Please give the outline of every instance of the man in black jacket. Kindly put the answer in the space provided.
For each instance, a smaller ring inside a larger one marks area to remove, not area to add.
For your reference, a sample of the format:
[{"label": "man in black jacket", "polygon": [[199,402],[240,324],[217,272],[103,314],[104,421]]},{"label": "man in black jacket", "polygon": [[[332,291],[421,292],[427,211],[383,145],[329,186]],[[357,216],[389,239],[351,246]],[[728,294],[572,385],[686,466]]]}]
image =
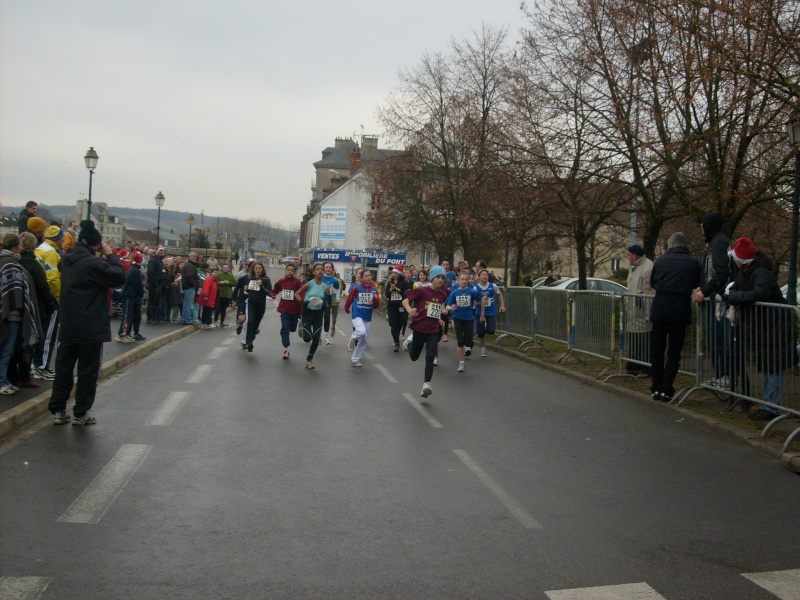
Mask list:
[{"label": "man in black jacket", "polygon": [[28,201],[25,208],[20,213],[18,217],[18,233],[22,233],[28,230],[28,219],[35,216],[39,205],[34,201]]},{"label": "man in black jacket", "polygon": [[193,306],[195,295],[200,290],[200,279],[196,267],[197,255],[195,252],[190,252],[182,270],[181,277],[181,283],[184,295],[184,299],[182,313],[182,323],[186,325],[195,323]]},{"label": "man in black jacket", "polygon": [[699,303],[704,310],[704,319],[707,347],[707,355],[711,357],[716,377],[708,383],[727,390],[730,385],[729,375],[730,367],[729,363],[730,343],[732,333],[729,321],[723,317],[716,319],[716,305],[731,277],[729,256],[730,240],[722,231],[725,221],[723,216],[716,212],[709,212],[702,219],[702,231],[707,245],[702,265],[702,281],[693,294],[693,301]]},{"label": "man in black jacket", "polygon": [[161,312],[162,290],[166,277],[166,269],[163,263],[163,259],[165,255],[165,250],[163,246],[158,246],[153,256],[151,256],[147,265],[147,283],[148,287],[147,324],[161,324]]},{"label": "man in black jacket", "polygon": [[[61,272],[61,286],[60,309],[62,316],[52,392],[48,407],[56,425],[68,423],[71,419],[66,413],[66,405],[73,386],[73,372],[77,362],[77,383],[72,425],[89,425],[97,423],[95,417],[89,413],[95,398],[100,369],[103,343],[111,340],[108,290],[123,285],[125,276],[120,259],[101,238],[101,234],[90,220],[82,221],[78,243],[65,254],[60,264]],[[102,254],[102,258],[95,255],[99,249]]]},{"label": "man in black jacket", "polygon": [[[668,240],[668,251],[654,263],[650,283],[655,292],[650,315],[653,326],[651,335],[652,399],[667,402],[671,401],[675,391],[673,385],[679,369],[681,353],[685,338],[686,328],[692,322],[692,292],[700,283],[702,267],[699,261],[690,254],[687,240],[683,233],[675,233]],[[664,360],[665,349],[667,353],[666,367]]]}]

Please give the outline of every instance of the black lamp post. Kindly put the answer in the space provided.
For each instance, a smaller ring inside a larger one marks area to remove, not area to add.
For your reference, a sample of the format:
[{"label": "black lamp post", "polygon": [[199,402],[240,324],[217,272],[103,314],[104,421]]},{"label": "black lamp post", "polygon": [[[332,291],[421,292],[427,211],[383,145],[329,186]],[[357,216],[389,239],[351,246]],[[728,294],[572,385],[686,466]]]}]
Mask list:
[{"label": "black lamp post", "polygon": [[788,134],[795,151],[795,166],[792,221],[790,247],[790,259],[788,279],[787,302],[792,305],[797,305],[797,266],[798,244],[798,223],[800,219],[800,113],[795,112],[787,125]]},{"label": "black lamp post", "polygon": [[157,226],[156,230],[157,230],[156,246],[160,245],[160,214],[161,208],[165,202],[165,197],[160,190],[155,197],[155,202],[158,208]]},{"label": "black lamp post", "polygon": [[92,177],[99,158],[93,147],[90,147],[84,158],[85,160],[86,167],[89,171],[90,175],[89,186],[87,219],[91,219],[92,195]]},{"label": "black lamp post", "polygon": [[187,219],[187,222],[189,226],[189,230],[188,247],[187,254],[191,252],[191,244],[192,228],[195,222],[194,216],[190,214]]}]

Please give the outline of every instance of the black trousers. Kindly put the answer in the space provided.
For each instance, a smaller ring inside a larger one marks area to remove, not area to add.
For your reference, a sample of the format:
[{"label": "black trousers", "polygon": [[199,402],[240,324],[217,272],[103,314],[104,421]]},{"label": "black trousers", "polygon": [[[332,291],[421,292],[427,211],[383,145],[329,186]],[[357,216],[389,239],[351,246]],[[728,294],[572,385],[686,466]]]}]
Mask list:
[{"label": "black trousers", "polygon": [[248,300],[246,310],[247,317],[246,342],[248,345],[252,345],[255,338],[266,309],[266,304],[252,302]]},{"label": "black trousers", "polygon": [[224,324],[225,318],[228,308],[232,302],[232,298],[227,298],[219,297],[215,310],[214,315],[214,321],[220,320],[220,325]]},{"label": "black trousers", "polygon": [[77,343],[59,342],[56,353],[55,372],[51,396],[48,407],[51,413],[64,411],[74,383],[73,373],[77,362],[77,384],[73,412],[76,417],[82,417],[92,408],[95,398],[101,364],[103,342],[87,343]]},{"label": "black trousers", "polygon": [[[664,393],[671,398],[674,394],[674,381],[679,370],[681,354],[686,335],[686,324],[682,323],[660,322],[653,322],[653,328],[651,334],[651,354],[652,378],[651,391]],[[666,365],[665,362],[665,351],[666,353]]]},{"label": "black trousers", "polygon": [[161,303],[162,289],[161,283],[157,285],[150,285],[148,291],[147,316],[147,322],[158,321],[160,316],[159,309]]},{"label": "black trousers", "polygon": [[438,353],[438,343],[442,336],[441,331],[436,333],[421,333],[414,330],[412,341],[409,350],[409,355],[412,361],[418,360],[424,347],[426,351],[425,356],[425,365],[424,382],[430,382],[434,371],[434,359]]},{"label": "black trousers", "polygon": [[408,314],[403,307],[389,304],[387,307],[387,313],[392,337],[395,344],[399,344],[401,331],[405,328],[408,316]]}]

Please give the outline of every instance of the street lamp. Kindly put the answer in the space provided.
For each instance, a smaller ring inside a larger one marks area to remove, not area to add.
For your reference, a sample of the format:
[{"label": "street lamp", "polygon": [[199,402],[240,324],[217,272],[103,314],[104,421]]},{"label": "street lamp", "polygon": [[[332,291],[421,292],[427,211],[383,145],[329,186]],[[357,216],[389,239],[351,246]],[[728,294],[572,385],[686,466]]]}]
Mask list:
[{"label": "street lamp", "polygon": [[156,248],[160,243],[160,216],[161,208],[165,202],[165,197],[160,190],[155,197],[155,202],[158,208],[157,228]]},{"label": "street lamp", "polygon": [[91,219],[92,195],[92,177],[99,158],[93,147],[90,147],[84,158],[86,167],[89,171],[90,175],[89,186],[87,219]]},{"label": "street lamp", "polygon": [[797,305],[797,265],[798,243],[798,223],[800,219],[800,112],[795,112],[787,123],[787,128],[790,141],[795,151],[795,162],[793,206],[790,247],[790,259],[788,281],[787,300],[790,305]]},{"label": "street lamp", "polygon": [[188,252],[191,252],[191,244],[192,228],[195,222],[194,216],[190,214],[187,219],[187,222],[189,226],[188,248]]}]

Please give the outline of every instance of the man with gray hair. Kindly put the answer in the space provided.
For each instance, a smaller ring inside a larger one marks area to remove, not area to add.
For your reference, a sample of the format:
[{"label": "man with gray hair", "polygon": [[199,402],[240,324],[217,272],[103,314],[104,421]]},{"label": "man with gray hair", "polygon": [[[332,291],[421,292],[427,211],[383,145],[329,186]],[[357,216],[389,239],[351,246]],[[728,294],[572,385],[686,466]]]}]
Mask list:
[{"label": "man with gray hair", "polygon": [[651,306],[650,319],[653,325],[651,334],[652,400],[667,402],[672,400],[674,393],[674,381],[677,375],[687,327],[692,322],[692,293],[700,283],[702,272],[702,265],[689,251],[687,239],[683,233],[678,232],[670,236],[667,243],[668,251],[654,263],[650,281],[650,285],[656,292]]}]

